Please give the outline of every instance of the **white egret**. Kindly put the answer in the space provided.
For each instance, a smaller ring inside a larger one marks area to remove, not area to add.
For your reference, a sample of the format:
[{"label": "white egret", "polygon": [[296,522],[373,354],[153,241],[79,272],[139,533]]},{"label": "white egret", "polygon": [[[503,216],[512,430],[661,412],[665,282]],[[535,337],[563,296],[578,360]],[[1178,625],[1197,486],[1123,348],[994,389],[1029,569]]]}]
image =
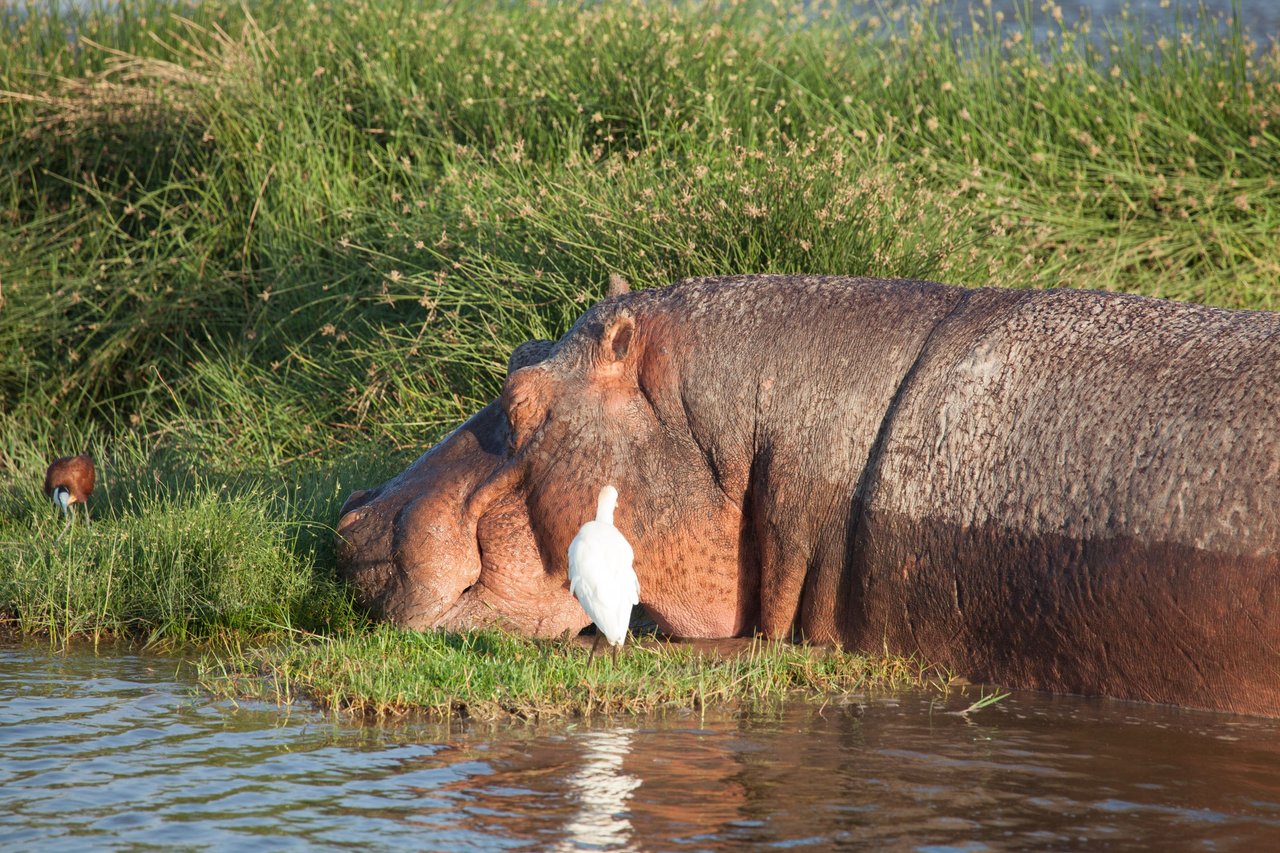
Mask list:
[{"label": "white egret", "polygon": [[597,634],[590,653],[588,663],[593,659],[602,635],[608,640],[615,665],[618,650],[624,643],[629,625],[632,607],[639,603],[639,583],[633,568],[634,553],[630,544],[612,522],[619,492],[611,485],[605,485],[599,492],[596,518],[584,524],[571,543],[568,552],[570,590],[597,628]]}]

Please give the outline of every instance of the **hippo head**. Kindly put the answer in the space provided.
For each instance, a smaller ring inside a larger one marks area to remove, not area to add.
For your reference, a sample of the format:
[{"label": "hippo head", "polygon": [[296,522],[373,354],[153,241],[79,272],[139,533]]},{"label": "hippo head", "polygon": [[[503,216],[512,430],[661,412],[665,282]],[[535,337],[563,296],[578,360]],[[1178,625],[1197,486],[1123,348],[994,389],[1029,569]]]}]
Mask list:
[{"label": "hippo head", "polygon": [[[462,629],[496,624],[526,635],[549,636],[582,629],[590,621],[567,589],[567,548],[580,526],[594,516],[599,488],[612,483],[621,494],[614,521],[634,547],[643,603],[662,628],[686,636],[727,636],[745,628],[753,595],[738,569],[741,505],[727,499],[683,423],[680,402],[662,404],[674,394],[665,343],[658,319],[639,327],[633,305],[647,293],[611,297],[588,311],[560,341],[529,341],[513,351],[501,397],[483,408],[393,480],[347,498],[338,528],[340,565],[362,601],[383,617],[406,627]],[[695,560],[700,572],[681,570]]]}]

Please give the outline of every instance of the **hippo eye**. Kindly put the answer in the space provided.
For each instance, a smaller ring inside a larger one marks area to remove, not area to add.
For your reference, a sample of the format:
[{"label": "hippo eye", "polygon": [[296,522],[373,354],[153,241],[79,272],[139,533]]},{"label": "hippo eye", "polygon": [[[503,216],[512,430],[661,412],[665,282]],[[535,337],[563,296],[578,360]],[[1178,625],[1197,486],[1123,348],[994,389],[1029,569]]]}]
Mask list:
[{"label": "hippo eye", "polygon": [[517,446],[515,430],[509,414],[504,408],[505,434],[505,448],[508,455],[514,455]]},{"label": "hippo eye", "polygon": [[546,415],[542,400],[543,372],[537,365],[518,370],[509,377],[500,400],[500,406],[505,418],[508,434],[508,451],[514,454],[530,435],[534,434]]},{"label": "hippo eye", "polygon": [[514,456],[522,445],[521,432],[518,428],[521,412],[504,405],[503,410],[506,429],[505,450],[509,456]]}]

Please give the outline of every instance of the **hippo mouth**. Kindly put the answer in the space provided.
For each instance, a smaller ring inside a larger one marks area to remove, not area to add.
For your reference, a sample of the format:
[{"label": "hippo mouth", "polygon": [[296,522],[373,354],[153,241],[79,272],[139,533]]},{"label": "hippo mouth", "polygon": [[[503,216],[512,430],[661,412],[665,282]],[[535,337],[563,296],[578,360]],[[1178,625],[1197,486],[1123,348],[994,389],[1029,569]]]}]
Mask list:
[{"label": "hippo mouth", "polygon": [[[494,570],[487,559],[477,525],[474,544],[478,558],[475,567],[462,571],[454,570],[453,575],[471,579],[451,600],[446,596],[439,596],[423,613],[422,620],[425,628],[432,630],[456,630],[483,627],[489,623],[478,624],[474,620],[475,613],[493,612],[491,608],[482,605],[485,572]],[[411,577],[412,567],[405,567],[406,575]]]},{"label": "hippo mouth", "polygon": [[494,612],[480,603],[475,591],[479,584],[474,584],[465,588],[453,603],[445,606],[439,616],[426,625],[430,630],[454,630],[483,627],[486,623],[476,621],[477,613]]}]

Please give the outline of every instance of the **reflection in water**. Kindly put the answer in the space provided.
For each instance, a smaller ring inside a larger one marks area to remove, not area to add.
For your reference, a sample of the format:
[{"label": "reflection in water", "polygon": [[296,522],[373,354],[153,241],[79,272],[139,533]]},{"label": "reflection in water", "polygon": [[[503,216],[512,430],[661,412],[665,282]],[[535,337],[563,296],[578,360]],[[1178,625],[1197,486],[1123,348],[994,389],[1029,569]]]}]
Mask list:
[{"label": "reflection in water", "polygon": [[632,826],[626,814],[627,802],[633,791],[642,784],[639,779],[623,771],[623,762],[630,750],[632,729],[588,732],[575,740],[582,751],[582,764],[568,779],[569,786],[577,792],[578,809],[564,827],[568,836],[563,846],[570,847],[576,844],[604,848],[622,847],[632,835]]},{"label": "reflection in water", "polygon": [[1054,849],[1113,846],[1275,849],[1280,840],[1280,722],[1125,703],[1019,694],[966,720],[944,712],[967,705],[973,697],[906,696],[847,707],[793,704],[772,713],[670,716],[627,721],[627,727],[599,723],[356,726],[311,713],[280,714],[275,708],[241,708],[208,701],[175,673],[177,661],[131,656],[54,655],[28,649],[0,649],[0,851],[136,847],[447,849],[734,849],[745,846],[989,849]]}]

